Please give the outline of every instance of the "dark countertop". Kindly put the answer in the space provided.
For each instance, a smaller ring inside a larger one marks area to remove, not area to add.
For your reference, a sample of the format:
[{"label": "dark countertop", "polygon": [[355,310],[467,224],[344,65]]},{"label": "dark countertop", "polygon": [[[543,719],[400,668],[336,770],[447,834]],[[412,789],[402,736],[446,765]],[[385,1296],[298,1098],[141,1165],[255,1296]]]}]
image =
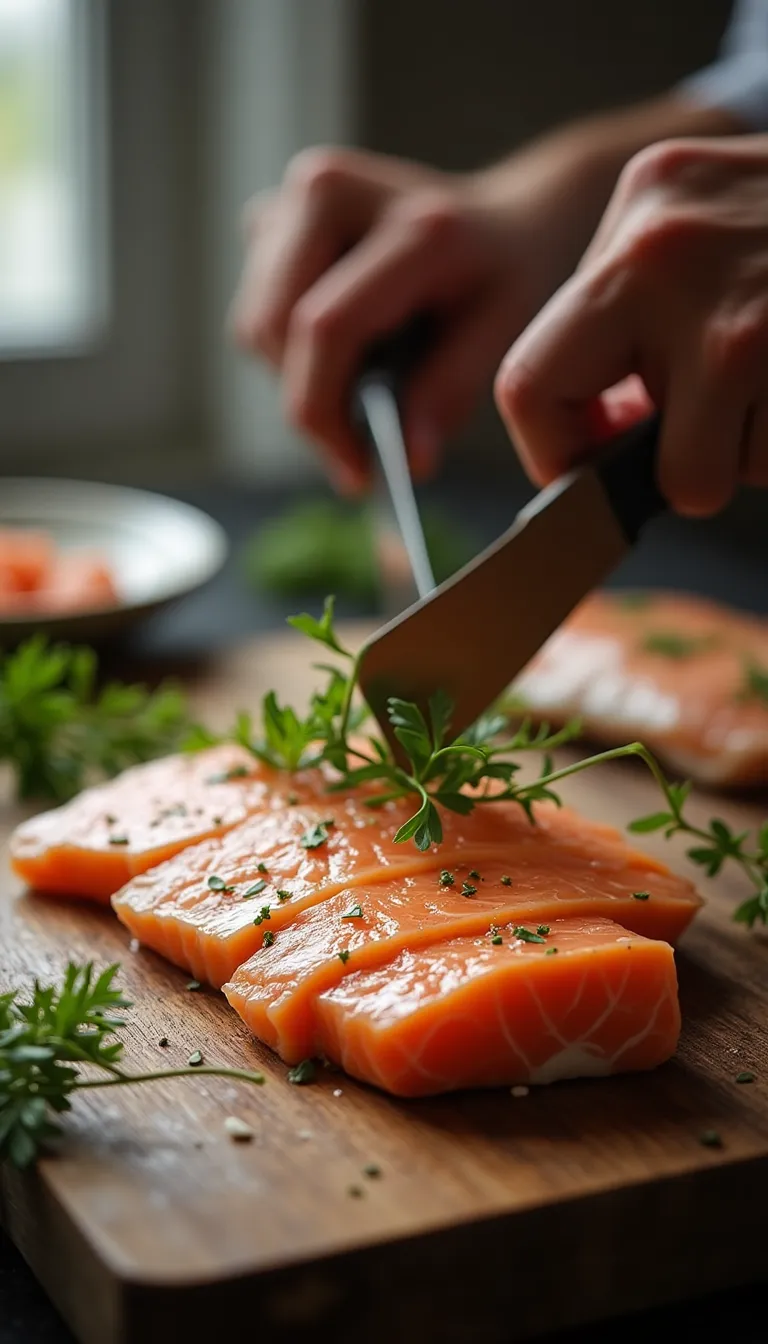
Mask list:
[{"label": "dark countertop", "polygon": [[[124,648],[131,661],[147,668],[215,655],[216,651],[258,632],[278,628],[292,612],[320,602],[315,598],[284,600],[251,591],[242,574],[239,549],[253,528],[263,519],[276,513],[293,497],[290,492],[250,490],[214,482],[209,485],[172,491],[178,497],[203,507],[226,527],[234,550],[224,571],[205,589],[149,622]],[[768,496],[744,496],[718,519],[701,523],[673,518],[659,520],[613,578],[615,584],[679,588],[720,599],[768,615]],[[610,1344],[619,1337],[623,1344],[634,1344],[663,1329],[686,1341],[730,1340],[734,1344],[765,1344],[768,1339],[764,1289],[759,1285],[550,1337],[549,1344]],[[72,1344],[72,1338],[13,1247],[0,1235],[0,1344]],[[460,518],[481,546],[492,540],[508,525],[526,493],[513,478],[479,484],[454,477],[426,495]],[[339,615],[356,616],[368,614],[358,603],[339,601]]]}]

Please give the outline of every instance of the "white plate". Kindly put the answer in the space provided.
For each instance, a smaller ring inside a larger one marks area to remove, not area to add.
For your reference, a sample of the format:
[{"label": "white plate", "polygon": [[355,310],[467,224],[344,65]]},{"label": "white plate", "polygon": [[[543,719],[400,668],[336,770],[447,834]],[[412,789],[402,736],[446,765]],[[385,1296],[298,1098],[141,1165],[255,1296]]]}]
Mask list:
[{"label": "white plate", "polygon": [[203,511],[165,496],[133,488],[55,478],[0,478],[0,527],[11,526],[47,531],[61,549],[98,549],[110,566],[121,599],[117,604],[67,615],[46,616],[43,611],[0,619],[0,643],[9,645],[39,629],[59,639],[95,641],[111,636],[202,586],[220,570],[229,552],[225,531]]}]

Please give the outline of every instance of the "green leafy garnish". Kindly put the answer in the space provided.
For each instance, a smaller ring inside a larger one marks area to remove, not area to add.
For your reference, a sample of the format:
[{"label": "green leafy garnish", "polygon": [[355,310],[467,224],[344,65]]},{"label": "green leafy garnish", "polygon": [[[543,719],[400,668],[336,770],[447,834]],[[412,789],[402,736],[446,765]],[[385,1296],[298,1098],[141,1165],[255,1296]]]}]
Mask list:
[{"label": "green leafy garnish", "polygon": [[542,937],[546,937],[550,932],[550,926],[542,924],[538,926],[536,931],[538,935]]},{"label": "green leafy garnish", "polygon": [[738,1084],[747,1084],[752,1083],[755,1079],[755,1074],[750,1071],[742,1071],[736,1076],[735,1081]]},{"label": "green leafy garnish", "polygon": [[633,899],[640,901],[646,901],[650,899],[650,894],[646,891],[637,891],[632,893]]},{"label": "green leafy garnish", "polygon": [[260,879],[243,893],[243,899],[250,899],[262,893],[267,888],[267,883],[265,879]]},{"label": "green leafy garnish", "polygon": [[328,830],[325,823],[318,823],[304,833],[300,839],[301,846],[306,849],[314,849],[319,847],[325,843],[328,839]]},{"label": "green leafy garnish", "polygon": [[744,683],[737,698],[741,700],[756,699],[768,704],[768,670],[754,662],[748,662],[744,670]]},{"label": "green leafy garnish", "polygon": [[465,881],[462,885],[461,892],[462,896],[471,897],[477,893],[477,887]]},{"label": "green leafy garnish", "polygon": [[521,941],[528,943],[534,943],[543,944],[546,938],[538,932],[535,932],[522,926],[514,927],[514,936]]},{"label": "green leafy garnish", "polygon": [[362,918],[362,910],[360,904],[354,904],[347,912],[340,917],[344,920]]},{"label": "green leafy garnish", "polygon": [[502,945],[503,939],[500,934],[494,934],[491,938],[491,943],[494,945]]},{"label": "green leafy garnish", "polygon": [[351,954],[349,950],[341,950],[338,954],[338,958],[344,966],[350,958]]},{"label": "green leafy garnish", "polygon": [[211,891],[219,893],[227,893],[231,892],[235,889],[233,885],[228,885],[223,878],[216,874],[212,874],[207,880],[207,886]]},{"label": "green leafy garnish", "polygon": [[545,953],[546,956],[556,955],[558,952],[558,947],[554,946],[547,949]]},{"label": "green leafy garnish", "polygon": [[683,636],[673,631],[659,631],[649,633],[644,637],[642,647],[647,652],[661,655],[668,658],[681,660],[688,658],[715,646],[718,641],[715,635],[689,636]]},{"label": "green leafy garnish", "polygon": [[270,930],[266,930],[263,936],[262,943],[263,947],[267,948],[273,945],[275,941],[275,936],[274,932]]},{"label": "green leafy garnish", "polygon": [[287,1077],[289,1082],[296,1085],[303,1085],[315,1081],[316,1077],[316,1067],[313,1059],[305,1059],[295,1066],[289,1069]]},{"label": "green leafy garnish", "polygon": [[125,1025],[124,1012],[132,1006],[114,985],[118,967],[112,965],[97,976],[91,963],[81,967],[71,962],[59,986],[35,982],[29,1002],[23,1002],[16,991],[0,996],[0,1163],[7,1161],[20,1168],[31,1164],[42,1147],[61,1133],[55,1117],[71,1109],[73,1095],[78,1091],[114,1086],[123,1086],[202,1073],[261,1085],[263,1075],[219,1066],[202,1067],[202,1054],[196,1050],[185,1067],[130,1075],[122,1067],[124,1043],[115,1037]]},{"label": "green leafy garnish", "polygon": [[0,760],[12,765],[19,798],[65,802],[89,784],[113,776],[128,767],[185,747],[197,734],[182,692],[169,683],[152,692],[143,686],[116,682],[97,687],[97,658],[92,648],[52,643],[38,633],[0,659]]}]

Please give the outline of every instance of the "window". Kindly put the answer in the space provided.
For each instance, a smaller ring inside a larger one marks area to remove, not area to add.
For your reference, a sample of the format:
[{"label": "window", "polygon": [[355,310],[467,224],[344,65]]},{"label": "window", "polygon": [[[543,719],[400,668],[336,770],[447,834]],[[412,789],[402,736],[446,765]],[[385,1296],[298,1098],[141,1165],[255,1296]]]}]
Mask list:
[{"label": "window", "polygon": [[105,121],[100,85],[102,50],[97,26],[98,8],[91,0],[0,0],[0,358],[79,346],[93,338],[105,316],[105,217],[99,130]]}]

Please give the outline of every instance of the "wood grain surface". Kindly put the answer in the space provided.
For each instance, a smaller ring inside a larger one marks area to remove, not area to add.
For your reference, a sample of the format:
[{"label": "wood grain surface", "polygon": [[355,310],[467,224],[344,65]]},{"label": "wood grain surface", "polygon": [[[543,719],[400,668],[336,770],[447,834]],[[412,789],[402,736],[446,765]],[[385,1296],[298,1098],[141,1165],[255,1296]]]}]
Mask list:
[{"label": "wood grain surface", "polygon": [[[69,957],[122,963],[122,982],[133,1003],[126,1055],[136,1070],[183,1062],[198,1048],[207,1061],[260,1068],[268,1079],[262,1089],[202,1078],[89,1094],[77,1101],[59,1152],[25,1175],[4,1171],[0,1180],[1,1219],[83,1344],[142,1344],[210,1340],[213,1331],[247,1323],[263,1344],[321,1337],[343,1341],[507,1341],[762,1277],[768,1216],[768,939],[732,924],[730,912],[745,893],[736,876],[701,883],[709,902],[680,947],[678,962],[685,1025],[677,1059],[650,1075],[557,1084],[516,1100],[505,1090],[410,1102],[396,1101],[328,1070],[309,1086],[289,1085],[284,1065],[251,1038],[219,994],[186,989],[188,977],[146,950],[132,950],[127,933],[108,912],[27,895],[5,874],[0,892],[0,984],[57,976]],[[219,725],[274,685],[287,698],[306,696],[311,675],[304,641],[289,633],[242,648],[192,686],[202,714]],[[638,765],[592,771],[568,783],[562,794],[587,815],[620,825],[656,805],[655,788]],[[764,800],[736,801],[699,794],[693,812],[751,826],[765,815]],[[652,835],[643,846],[687,872],[681,848]],[[223,1123],[234,1114],[253,1128],[253,1142],[234,1143]],[[3,812],[2,844],[21,813],[8,803]],[[709,1128],[721,1133],[722,1148],[703,1147],[699,1135]],[[734,1082],[741,1070],[755,1071],[753,1084]],[[378,1178],[363,1174],[371,1162],[382,1170]]]}]

